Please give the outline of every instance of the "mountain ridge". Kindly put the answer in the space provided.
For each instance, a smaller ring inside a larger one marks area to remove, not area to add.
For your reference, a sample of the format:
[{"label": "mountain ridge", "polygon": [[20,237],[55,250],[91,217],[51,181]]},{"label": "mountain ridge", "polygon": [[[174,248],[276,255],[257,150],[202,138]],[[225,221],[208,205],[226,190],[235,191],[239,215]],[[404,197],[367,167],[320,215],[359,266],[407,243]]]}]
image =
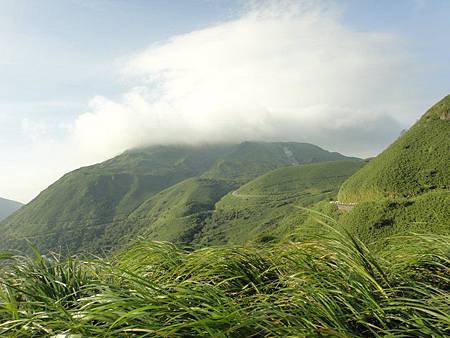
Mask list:
[{"label": "mountain ridge", "polygon": [[430,190],[441,189],[450,189],[450,171],[448,170],[450,133],[450,94],[430,108],[417,122],[381,153],[373,159],[360,171],[354,175],[342,185],[339,194],[339,200],[343,202],[359,202],[383,198],[410,197],[418,195]]},{"label": "mountain ridge", "polygon": [[[114,158],[98,164],[78,169],[65,175],[40,194],[34,200],[0,223],[0,227],[10,241],[24,242],[18,239],[42,234],[48,239],[36,238],[37,245],[45,249],[64,247],[69,251],[81,249],[97,250],[100,242],[103,247],[120,242],[119,237],[126,236],[132,226],[126,219],[144,203],[160,192],[185,180],[196,177],[238,185],[245,183],[268,171],[292,164],[292,157],[299,163],[309,163],[353,158],[327,151],[317,146],[306,143],[282,142],[244,142],[239,144],[229,144],[194,146],[179,145],[171,146],[155,146],[130,150]],[[286,157],[286,147],[292,152],[292,156]],[[6,239],[0,246],[11,246]]]},{"label": "mountain ridge", "polygon": [[391,235],[411,233],[450,233],[450,127],[450,94],[427,110],[416,123],[376,157],[369,161],[367,165],[346,180],[341,187],[338,196],[340,202],[356,204],[352,210],[341,215],[340,223],[367,243],[375,242]]}]

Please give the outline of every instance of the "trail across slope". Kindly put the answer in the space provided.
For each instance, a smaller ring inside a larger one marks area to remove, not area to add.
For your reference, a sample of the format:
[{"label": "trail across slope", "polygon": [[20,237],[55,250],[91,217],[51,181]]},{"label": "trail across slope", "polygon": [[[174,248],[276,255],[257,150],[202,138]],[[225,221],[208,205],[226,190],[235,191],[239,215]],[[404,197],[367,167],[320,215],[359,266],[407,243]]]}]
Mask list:
[{"label": "trail across slope", "polygon": [[[210,210],[212,204],[233,189],[269,171],[292,164],[293,160],[298,163],[318,162],[348,158],[340,154],[327,151],[311,144],[289,142],[244,142],[240,144],[220,144],[196,146],[178,145],[156,146],[131,150],[105,162],[79,169],[67,174],[44,191],[34,200],[0,224],[0,230],[3,235],[0,239],[0,248],[28,249],[27,241],[14,239],[33,238],[36,245],[41,249],[96,252],[99,248],[119,246],[141,231],[150,231],[154,239],[189,242],[203,220],[205,211]],[[199,193],[190,194],[194,191],[201,192],[204,187],[211,199],[202,201]],[[189,183],[174,190],[169,189],[184,181]],[[188,179],[197,179],[198,187],[191,186]],[[187,216],[192,222],[172,221]],[[292,154],[287,157],[284,148],[288,148]],[[169,195],[175,197],[168,200],[163,199]],[[167,194],[159,194],[165,190]],[[155,195],[162,200],[157,201]]]},{"label": "trail across slope", "polygon": [[293,206],[310,207],[321,200],[330,200],[336,197],[340,185],[356,171],[365,164],[361,161],[335,161],[284,167],[266,174],[246,184],[222,198],[216,205],[214,214],[207,222],[200,235],[198,241],[203,244],[218,244],[227,242],[238,243],[266,238],[276,238],[288,233],[295,227],[300,225],[309,213],[303,209],[301,213]]}]

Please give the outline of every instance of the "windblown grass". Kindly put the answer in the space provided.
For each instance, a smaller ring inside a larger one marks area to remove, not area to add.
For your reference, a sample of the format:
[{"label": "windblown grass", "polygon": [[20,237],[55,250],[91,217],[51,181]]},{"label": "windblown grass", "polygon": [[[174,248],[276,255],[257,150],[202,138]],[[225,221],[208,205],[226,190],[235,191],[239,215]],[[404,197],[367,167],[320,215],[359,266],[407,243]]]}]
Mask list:
[{"label": "windblown grass", "polygon": [[184,250],[165,242],[140,242],[108,259],[95,258],[44,256],[25,257],[3,254],[0,274],[0,335],[7,337],[35,337],[65,335],[73,337],[128,337],[139,336],[184,337],[203,336],[226,337],[304,336],[355,337],[441,337],[450,335],[450,237],[439,235],[412,235],[392,238],[386,241],[384,251],[373,254],[361,242],[347,234],[336,233],[330,237],[297,242],[293,241],[269,246],[211,247],[192,251]]}]

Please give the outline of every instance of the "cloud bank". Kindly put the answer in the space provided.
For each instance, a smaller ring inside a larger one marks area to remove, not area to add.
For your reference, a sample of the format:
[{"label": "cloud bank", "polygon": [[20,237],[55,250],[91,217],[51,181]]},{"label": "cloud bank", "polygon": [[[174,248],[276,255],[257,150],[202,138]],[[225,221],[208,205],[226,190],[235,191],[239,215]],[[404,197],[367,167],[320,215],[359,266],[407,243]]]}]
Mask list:
[{"label": "cloud bank", "polygon": [[342,23],[337,8],[306,2],[269,2],[260,7],[253,6],[239,18],[155,44],[131,58],[122,73],[136,85],[119,100],[97,97],[92,100],[90,112],[80,115],[75,124],[73,132],[74,141],[85,151],[108,156],[132,147],[160,143],[240,141],[245,140],[291,140],[312,142],[336,150],[365,156],[375,154],[399,133],[401,118],[410,112],[407,98],[415,89],[411,81],[414,65],[402,51],[402,41],[394,35],[375,32],[358,32]]},{"label": "cloud bank", "polygon": [[[237,142],[245,140],[285,141],[299,141],[315,143],[327,149],[353,155],[373,156],[392,141],[417,112],[417,103],[411,100],[419,90],[416,64],[408,53],[401,38],[385,32],[359,31],[343,21],[339,8],[316,1],[268,1],[258,5],[251,5],[240,15],[225,22],[154,44],[129,58],[120,73],[131,88],[117,99],[97,95],[89,102],[89,111],[81,114],[71,123],[64,125],[65,138],[54,140],[45,126],[27,120],[22,123],[23,132],[33,141],[32,145],[18,162],[27,163],[21,172],[16,166],[0,179],[0,186],[11,186],[10,182],[15,181],[10,197],[25,201],[69,170],[104,160],[130,148],[147,145],[168,143]],[[34,162],[35,170],[29,169]]]}]

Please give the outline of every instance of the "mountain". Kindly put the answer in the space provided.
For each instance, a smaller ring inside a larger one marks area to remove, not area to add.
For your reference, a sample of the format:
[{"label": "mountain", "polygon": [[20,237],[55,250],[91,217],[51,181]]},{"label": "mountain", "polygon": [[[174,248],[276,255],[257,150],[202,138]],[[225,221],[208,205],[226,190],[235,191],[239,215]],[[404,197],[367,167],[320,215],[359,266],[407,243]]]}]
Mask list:
[{"label": "mountain", "polygon": [[[203,245],[230,243],[239,243],[271,237],[279,237],[286,233],[305,216],[306,212],[295,207],[309,206],[320,200],[335,198],[341,183],[363,165],[363,161],[353,160],[342,160],[284,167],[262,175],[237,189],[240,184],[227,180],[195,177],[179,183],[157,194],[145,202],[127,218],[128,225],[122,228],[130,229],[137,228],[138,232],[130,231],[134,237],[138,236],[150,239]],[[111,229],[111,235],[119,230]]]},{"label": "mountain", "polygon": [[[131,231],[131,236],[141,236],[148,239],[187,243],[191,243],[196,235],[200,232],[204,224],[205,220],[209,218],[213,211],[216,203],[225,195],[240,185],[229,180],[194,177],[179,183],[157,194],[140,205],[128,218],[126,228],[131,229],[137,229],[137,232]],[[114,229],[110,232],[115,232],[118,230]]]},{"label": "mountain", "polygon": [[4,219],[13,213],[20,208],[23,204],[18,202],[2,198],[0,198],[0,221]]},{"label": "mountain", "polygon": [[335,198],[342,183],[364,165],[364,161],[352,160],[346,160],[300,165],[281,168],[260,176],[223,197],[216,205],[214,212],[198,236],[197,241],[203,245],[207,244],[240,243],[257,240],[262,242],[282,237],[298,227],[301,232],[301,225],[308,216],[308,211],[302,208],[309,208],[319,201],[325,200],[329,201]]},{"label": "mountain", "polygon": [[206,177],[211,177],[215,179],[229,179],[241,183],[246,182],[272,170],[285,166],[346,159],[357,159],[344,156],[338,153],[325,151],[319,147],[311,144],[290,142],[278,143],[267,143],[245,142],[240,144],[237,148],[222,159],[216,161],[212,167],[203,175]]},{"label": "mountain", "polygon": [[[180,190],[190,196],[180,199],[180,205],[193,197],[201,199],[196,204],[210,207],[224,194],[268,171],[287,166],[305,163],[349,159],[341,154],[329,152],[311,144],[301,143],[283,143],[245,142],[240,144],[232,144],[193,146],[156,146],[131,150],[103,163],[79,169],[67,174],[44,191],[35,199],[0,224],[3,235],[0,241],[0,246],[23,249],[26,244],[25,239],[29,239],[42,249],[60,249],[71,252],[82,250],[96,252],[116,246],[124,241],[124,237],[140,233],[142,228],[147,228],[160,218],[155,219],[158,210],[162,208],[164,197],[172,202]],[[173,229],[168,227],[159,230],[158,239],[166,239]],[[167,213],[183,214],[182,208],[197,208],[188,205],[173,209]],[[185,228],[187,223],[183,222],[177,227]],[[206,198],[208,202],[203,200],[205,191],[209,191]],[[185,234],[188,238],[194,234]]]},{"label": "mountain", "polygon": [[339,193],[339,200],[343,202],[358,202],[377,199],[385,197],[393,198],[398,197],[409,197],[416,196],[428,191],[443,189],[449,189],[450,183],[450,165],[449,161],[450,147],[450,94],[428,110],[413,126],[391,145],[361,170],[344,183]]},{"label": "mountain", "polygon": [[384,151],[351,177],[342,185],[338,197],[339,201],[346,203],[357,203],[353,210],[342,215],[341,222],[347,226],[366,242],[372,242],[390,235],[407,232],[438,233],[450,233],[450,94],[430,108],[412,127]]}]

